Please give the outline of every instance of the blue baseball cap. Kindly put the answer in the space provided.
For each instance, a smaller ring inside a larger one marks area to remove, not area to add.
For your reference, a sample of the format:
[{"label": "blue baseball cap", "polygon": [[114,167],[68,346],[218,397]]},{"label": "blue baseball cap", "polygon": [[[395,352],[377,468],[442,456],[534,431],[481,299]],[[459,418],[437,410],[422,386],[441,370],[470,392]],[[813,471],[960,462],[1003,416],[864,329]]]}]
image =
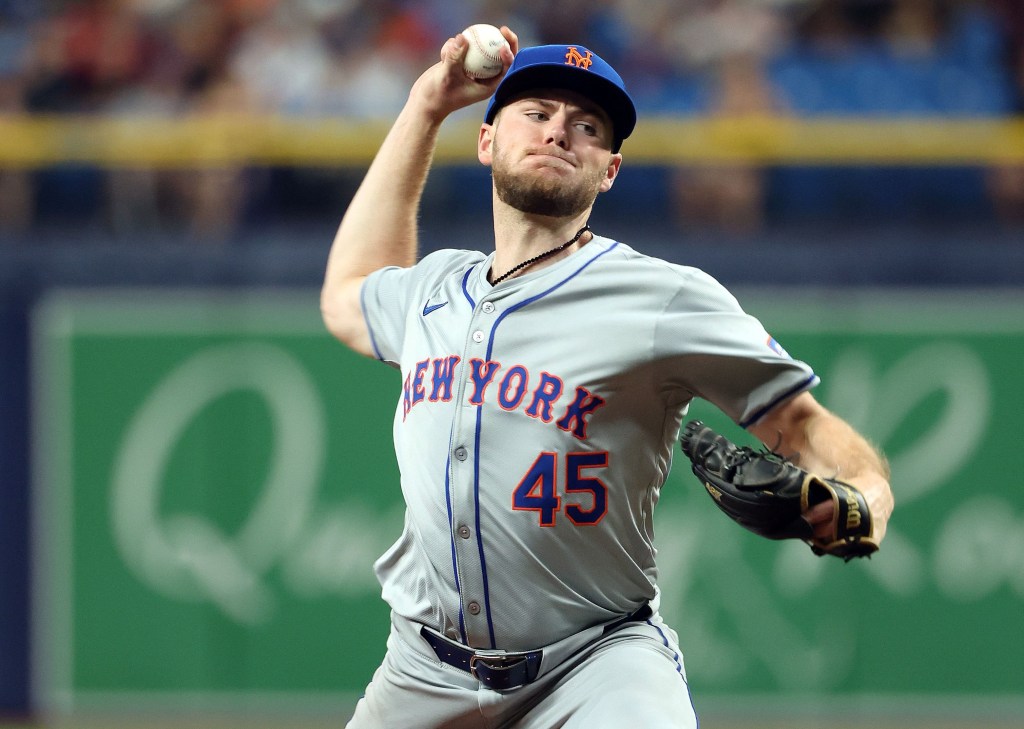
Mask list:
[{"label": "blue baseball cap", "polygon": [[607,113],[612,122],[614,139],[612,151],[617,153],[624,139],[630,135],[636,124],[636,109],[621,77],[610,65],[596,54],[581,45],[547,45],[523,48],[517,53],[511,66],[490,100],[485,115],[485,123],[492,124],[497,112],[513,97],[530,89],[555,88],[574,91],[592,100]]}]

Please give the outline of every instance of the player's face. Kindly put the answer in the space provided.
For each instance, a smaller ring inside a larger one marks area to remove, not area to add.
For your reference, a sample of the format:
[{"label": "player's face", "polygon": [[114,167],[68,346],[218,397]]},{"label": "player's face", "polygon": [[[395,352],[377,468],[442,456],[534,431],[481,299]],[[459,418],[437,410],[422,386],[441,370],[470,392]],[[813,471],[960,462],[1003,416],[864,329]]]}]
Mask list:
[{"label": "player's face", "polygon": [[491,165],[496,194],[503,203],[524,212],[555,217],[575,217],[592,206],[597,194],[610,188],[619,168],[621,155],[611,153],[612,127],[607,116],[584,98],[571,92],[551,92],[517,98],[501,109],[493,126],[483,125],[479,151],[481,161]]}]

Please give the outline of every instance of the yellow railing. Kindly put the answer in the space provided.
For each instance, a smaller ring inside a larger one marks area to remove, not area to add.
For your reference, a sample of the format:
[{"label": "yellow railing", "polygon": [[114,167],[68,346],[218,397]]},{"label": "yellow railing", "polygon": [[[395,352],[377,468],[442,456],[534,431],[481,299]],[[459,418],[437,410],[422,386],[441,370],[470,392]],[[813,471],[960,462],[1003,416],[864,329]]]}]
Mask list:
[{"label": "yellow railing", "polygon": [[[46,117],[0,116],[0,168],[38,168],[66,162],[93,164],[106,167],[187,167],[235,164],[314,166],[367,165],[388,129],[388,121],[362,122],[341,119],[238,115],[173,119],[144,117]],[[1024,164],[1024,118],[958,120],[923,118],[875,119],[754,117],[730,119],[644,117],[622,151],[630,162],[694,164],[706,163],[951,165]],[[478,120],[463,118],[449,121],[442,129],[435,161],[444,164],[474,162]]]}]

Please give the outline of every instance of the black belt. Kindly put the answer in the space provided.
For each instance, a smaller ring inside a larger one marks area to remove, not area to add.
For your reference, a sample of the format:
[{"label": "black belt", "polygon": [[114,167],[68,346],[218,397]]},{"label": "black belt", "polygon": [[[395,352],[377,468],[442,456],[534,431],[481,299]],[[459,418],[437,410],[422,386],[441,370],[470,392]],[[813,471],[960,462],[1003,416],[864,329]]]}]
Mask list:
[{"label": "black belt", "polygon": [[420,633],[429,644],[440,661],[470,674],[490,689],[500,691],[518,688],[534,681],[539,673],[542,656],[542,650],[515,652],[474,650],[441,637],[423,627]]},{"label": "black belt", "polygon": [[[420,633],[431,647],[438,659],[444,663],[468,673],[492,690],[503,691],[518,688],[533,682],[538,676],[543,654],[542,650],[515,652],[474,650],[438,635],[422,626]],[[649,605],[645,604],[636,611],[605,626],[604,635],[628,622],[648,619],[653,613]]]}]

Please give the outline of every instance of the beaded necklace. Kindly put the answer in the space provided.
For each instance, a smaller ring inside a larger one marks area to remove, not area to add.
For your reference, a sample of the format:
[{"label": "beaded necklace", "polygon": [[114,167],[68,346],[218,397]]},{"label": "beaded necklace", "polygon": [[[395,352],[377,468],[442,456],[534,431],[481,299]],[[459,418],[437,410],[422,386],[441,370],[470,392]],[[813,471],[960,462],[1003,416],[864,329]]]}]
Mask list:
[{"label": "beaded necklace", "polygon": [[527,260],[514,267],[504,274],[498,277],[492,282],[492,286],[497,284],[523,269],[539,261],[549,257],[567,248],[575,243],[581,238],[584,233],[591,230],[589,225],[585,225],[576,233],[574,237],[556,247]]}]

